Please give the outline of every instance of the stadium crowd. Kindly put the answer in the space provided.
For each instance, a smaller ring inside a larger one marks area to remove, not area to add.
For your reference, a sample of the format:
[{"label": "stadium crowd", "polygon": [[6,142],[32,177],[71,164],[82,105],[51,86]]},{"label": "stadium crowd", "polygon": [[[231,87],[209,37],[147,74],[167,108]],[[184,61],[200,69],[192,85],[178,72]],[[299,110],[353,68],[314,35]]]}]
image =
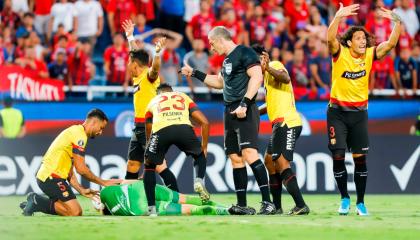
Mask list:
[{"label": "stadium crowd", "polygon": [[[393,10],[403,19],[404,27],[397,48],[387,57],[374,63],[371,76],[370,89],[408,89],[417,90],[420,80],[420,0],[363,0],[359,1],[345,0],[320,0],[316,1],[300,0],[153,0],[81,0],[77,1],[63,0],[0,0],[0,65],[15,64],[35,73],[41,78],[53,78],[61,80],[71,89],[77,85],[103,85],[124,86],[125,90],[129,84],[129,79],[126,69],[128,61],[128,49],[121,23],[127,19],[131,19],[137,24],[134,34],[138,43],[153,54],[153,42],[164,34],[168,39],[168,45],[162,54],[161,79],[173,86],[189,86],[192,96],[197,86],[204,86],[201,82],[192,78],[182,78],[178,72],[184,63],[209,74],[219,73],[224,58],[209,51],[207,34],[212,27],[220,25],[227,27],[231,32],[236,43],[250,45],[257,43],[263,44],[269,51],[272,60],[279,60],[284,63],[290,74],[297,100],[329,99],[331,72],[331,59],[326,43],[327,26],[341,1],[345,6],[355,2],[361,3],[360,13],[356,16],[347,19],[340,24],[339,33],[343,32],[350,25],[362,25],[374,35],[376,42],[381,42],[387,39],[392,29],[392,22],[379,15],[377,9],[383,6]],[[404,90],[397,97],[409,97]]]}]

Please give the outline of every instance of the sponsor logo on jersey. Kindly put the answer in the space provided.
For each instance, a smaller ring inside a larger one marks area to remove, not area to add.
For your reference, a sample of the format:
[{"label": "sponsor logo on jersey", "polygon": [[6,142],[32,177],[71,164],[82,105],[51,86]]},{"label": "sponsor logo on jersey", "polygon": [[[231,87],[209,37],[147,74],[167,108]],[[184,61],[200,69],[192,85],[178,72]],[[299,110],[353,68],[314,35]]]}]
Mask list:
[{"label": "sponsor logo on jersey", "polygon": [[343,72],[342,76],[340,76],[347,79],[351,79],[353,80],[366,76],[366,70],[361,70],[363,71],[355,72],[349,72],[347,71]]}]

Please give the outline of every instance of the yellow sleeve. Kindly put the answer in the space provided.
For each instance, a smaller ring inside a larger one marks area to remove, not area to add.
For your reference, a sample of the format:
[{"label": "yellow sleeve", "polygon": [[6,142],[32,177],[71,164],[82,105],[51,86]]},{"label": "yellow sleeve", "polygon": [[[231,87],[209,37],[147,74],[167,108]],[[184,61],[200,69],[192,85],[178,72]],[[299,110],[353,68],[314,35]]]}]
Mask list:
[{"label": "yellow sleeve", "polygon": [[84,156],[87,142],[87,138],[83,131],[83,130],[80,131],[79,129],[75,127],[71,133],[72,148],[73,153],[83,156]]},{"label": "yellow sleeve", "polygon": [[287,71],[287,70],[283,64],[279,61],[271,61],[269,64],[269,66],[277,70],[283,70]]}]

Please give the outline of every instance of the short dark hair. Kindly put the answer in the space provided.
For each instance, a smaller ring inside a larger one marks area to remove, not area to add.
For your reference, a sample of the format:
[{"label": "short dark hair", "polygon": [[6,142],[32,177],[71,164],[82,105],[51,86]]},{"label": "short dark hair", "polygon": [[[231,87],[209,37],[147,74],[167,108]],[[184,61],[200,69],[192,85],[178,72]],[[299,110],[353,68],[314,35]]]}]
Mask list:
[{"label": "short dark hair", "polygon": [[100,120],[109,122],[108,118],[104,112],[101,110],[96,108],[91,110],[90,110],[87,115],[87,119],[91,118],[95,118],[93,117],[100,119]]},{"label": "short dark hair", "polygon": [[68,41],[68,37],[65,35],[61,35],[58,37],[58,41],[59,41],[63,39],[67,41]]},{"label": "short dark hair", "polygon": [[34,18],[35,17],[33,13],[29,12],[25,12],[27,13],[24,13],[23,17],[25,18],[28,17]]},{"label": "short dark hair", "polygon": [[348,48],[350,47],[347,43],[348,40],[352,40],[354,33],[360,31],[364,32],[367,41],[366,46],[367,48],[375,46],[375,40],[374,38],[364,27],[360,26],[351,26],[340,38],[340,43],[344,46]]},{"label": "short dark hair", "polygon": [[3,104],[5,108],[9,108],[12,107],[13,103],[13,99],[9,96],[5,96],[7,97],[4,97],[3,102]]},{"label": "short dark hair", "polygon": [[173,91],[172,86],[166,83],[162,83],[158,86],[157,91],[157,93],[159,93],[164,90],[169,91]]},{"label": "short dark hair", "polygon": [[259,44],[255,43],[257,44],[254,44],[251,46],[254,51],[259,55],[260,55],[264,52],[268,53],[266,49],[265,49],[263,45]]},{"label": "short dark hair", "polygon": [[130,56],[133,60],[137,61],[142,65],[148,65],[149,63],[149,54],[146,50],[142,49],[135,49],[137,50],[132,50],[129,52]]}]

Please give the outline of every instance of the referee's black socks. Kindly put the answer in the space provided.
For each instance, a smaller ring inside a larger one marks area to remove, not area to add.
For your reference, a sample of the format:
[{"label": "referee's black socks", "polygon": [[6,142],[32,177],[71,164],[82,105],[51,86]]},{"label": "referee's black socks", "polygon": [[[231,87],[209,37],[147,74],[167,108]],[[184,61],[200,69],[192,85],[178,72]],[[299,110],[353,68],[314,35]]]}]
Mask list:
[{"label": "referee's black socks", "polygon": [[147,164],[145,165],[144,178],[144,186],[148,204],[148,206],[155,206],[155,194],[156,180],[155,171],[156,165],[152,163],[151,164]]},{"label": "referee's black socks", "polygon": [[167,187],[174,191],[179,192],[177,184],[177,181],[174,175],[170,170],[171,169],[167,168],[160,173],[159,174],[163,180],[166,187]]},{"label": "referee's black socks", "polygon": [[357,196],[357,200],[356,204],[364,202],[364,198],[366,186],[368,172],[367,170],[366,159],[366,155],[362,155],[362,156],[354,158],[355,169],[354,172],[354,180],[356,188]]},{"label": "referee's black socks", "polygon": [[295,203],[297,207],[301,208],[305,206],[305,202],[304,201],[298,185],[296,177],[291,168],[286,168],[281,174],[281,178],[283,179],[283,183],[287,190],[294,200]]},{"label": "referee's black socks", "polygon": [[247,174],[246,167],[241,167],[243,168],[234,168],[233,171],[233,178],[235,187],[235,191],[237,196],[237,205],[244,207],[247,206],[246,192],[247,190],[248,178]]},{"label": "referee's black socks", "polygon": [[256,180],[259,186],[262,196],[262,201],[264,201],[271,202],[270,197],[269,184],[267,176],[267,171],[264,164],[263,163],[259,158],[257,161],[253,162],[250,166],[252,170]]}]

